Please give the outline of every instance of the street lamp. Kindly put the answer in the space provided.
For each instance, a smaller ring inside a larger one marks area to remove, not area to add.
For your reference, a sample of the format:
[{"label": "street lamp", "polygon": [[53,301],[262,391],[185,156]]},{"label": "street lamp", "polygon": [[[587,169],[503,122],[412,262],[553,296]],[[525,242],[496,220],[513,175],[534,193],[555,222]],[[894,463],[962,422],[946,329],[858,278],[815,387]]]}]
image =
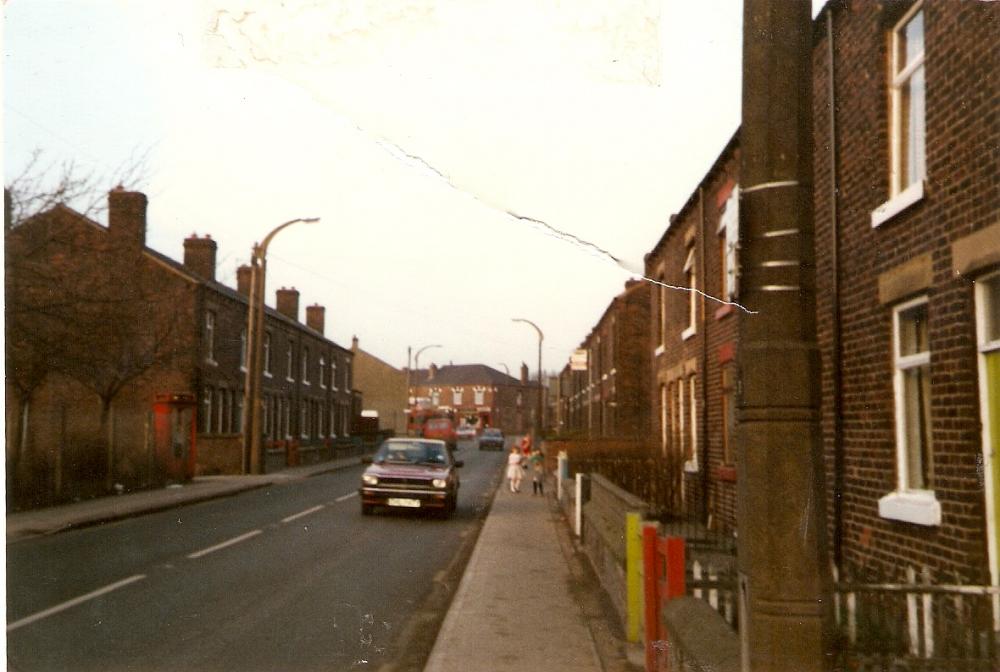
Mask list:
[{"label": "street lamp", "polygon": [[318,217],[292,219],[276,227],[266,236],[261,244],[255,244],[252,252],[250,294],[248,298],[247,361],[244,397],[243,450],[242,473],[264,474],[264,463],[262,451],[261,420],[261,386],[263,359],[263,337],[265,305],[264,301],[267,248],[277,233],[295,223],[314,223],[319,221]]},{"label": "street lamp", "polygon": [[543,411],[542,388],[542,345],[544,336],[542,330],[533,322],[527,319],[521,318],[512,318],[512,322],[520,322],[527,323],[535,329],[538,335],[538,366],[537,371],[538,381],[537,404],[535,428],[535,443],[536,449],[540,444],[542,427]]},{"label": "street lamp", "polygon": [[[407,386],[407,396],[409,412],[409,416],[407,420],[409,425],[413,415],[413,406],[416,404],[410,402],[410,392],[412,372],[410,368],[410,357],[411,347],[408,346]],[[421,347],[416,353],[414,359],[415,363],[415,367],[419,372],[419,357],[422,352],[430,348],[439,348],[444,346],[437,344],[432,344]]]},{"label": "street lamp", "polygon": [[510,374],[509,368],[505,363],[501,362],[498,364],[504,368],[507,375],[509,376]]}]

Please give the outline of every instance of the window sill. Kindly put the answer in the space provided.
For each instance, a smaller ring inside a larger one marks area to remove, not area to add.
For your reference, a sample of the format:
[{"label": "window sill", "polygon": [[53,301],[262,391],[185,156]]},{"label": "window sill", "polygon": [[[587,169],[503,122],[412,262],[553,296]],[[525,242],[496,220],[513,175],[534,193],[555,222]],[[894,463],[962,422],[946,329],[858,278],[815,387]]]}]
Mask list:
[{"label": "window sill", "polygon": [[663,344],[660,344],[654,351],[654,357],[657,357],[661,355],[665,352],[665,348]]},{"label": "window sill", "polygon": [[294,383],[295,381],[295,379],[291,377],[286,377],[285,380],[286,382],[290,382]]},{"label": "window sill", "polygon": [[681,336],[682,340],[687,340],[693,337],[696,333],[696,327],[693,325],[687,328],[682,332]]},{"label": "window sill", "polygon": [[927,526],[939,526],[941,522],[941,506],[933,491],[923,490],[915,491],[894,491],[879,499],[879,517]]},{"label": "window sill", "polygon": [[921,180],[909,186],[909,187],[875,209],[871,214],[871,224],[872,228],[876,228],[885,222],[891,219],[911,206],[922,200],[924,196],[924,182]]},{"label": "window sill", "polygon": [[685,473],[699,473],[699,467],[696,461],[690,460],[692,461],[685,461],[683,469]]},{"label": "window sill", "polygon": [[207,357],[204,361],[205,361],[205,363],[214,367],[218,367],[218,362],[212,358],[211,357]]},{"label": "window sill", "polygon": [[264,370],[263,375],[264,377],[269,378],[273,378],[273,374],[271,372],[265,371]]}]

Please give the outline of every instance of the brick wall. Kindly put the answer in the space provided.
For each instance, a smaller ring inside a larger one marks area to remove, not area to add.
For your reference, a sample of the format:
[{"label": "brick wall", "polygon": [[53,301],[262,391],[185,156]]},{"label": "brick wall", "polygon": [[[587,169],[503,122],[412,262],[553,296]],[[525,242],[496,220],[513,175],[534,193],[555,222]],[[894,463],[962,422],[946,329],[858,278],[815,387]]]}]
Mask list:
[{"label": "brick wall", "polygon": [[[835,484],[834,338],[839,326],[842,360],[840,427],[843,441],[843,553],[847,562],[876,566],[888,573],[905,563],[930,567],[938,578],[957,575],[982,580],[985,564],[983,496],[977,465],[981,457],[972,282],[953,273],[950,246],[958,238],[997,222],[1000,205],[998,174],[1000,88],[997,84],[1000,7],[993,3],[925,3],[927,102],[927,175],[923,200],[873,229],[870,212],[889,198],[889,124],[887,100],[886,35],[900,15],[900,6],[858,0],[835,5],[834,18],[837,157],[836,188],[839,216],[836,228],[832,221],[827,42],[823,20],[817,22],[817,43],[814,51],[815,205],[818,294],[818,327],[823,366],[823,431],[828,481]],[[888,520],[879,516],[878,500],[896,488],[896,448],[892,374],[892,308],[899,300],[918,295],[928,296],[934,489],[943,511],[940,527]],[[926,253],[931,261],[930,282],[895,301],[880,301],[879,280]],[[839,324],[836,320],[832,279],[835,272],[840,281]],[[829,489],[831,535],[835,535],[834,488]],[[835,235],[839,243],[839,269],[831,257]]]}]

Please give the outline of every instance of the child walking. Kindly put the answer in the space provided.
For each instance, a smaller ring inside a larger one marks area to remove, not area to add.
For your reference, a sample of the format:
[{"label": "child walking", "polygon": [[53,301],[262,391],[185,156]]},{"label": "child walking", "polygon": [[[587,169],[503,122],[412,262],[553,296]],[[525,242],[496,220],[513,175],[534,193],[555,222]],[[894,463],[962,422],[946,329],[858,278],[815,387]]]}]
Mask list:
[{"label": "child walking", "polygon": [[507,477],[509,481],[509,486],[512,493],[519,493],[522,477],[522,456],[517,446],[514,444],[508,457]]},{"label": "child walking", "polygon": [[535,451],[532,455],[529,461],[531,466],[532,473],[533,495],[544,495],[544,457],[540,451]]}]

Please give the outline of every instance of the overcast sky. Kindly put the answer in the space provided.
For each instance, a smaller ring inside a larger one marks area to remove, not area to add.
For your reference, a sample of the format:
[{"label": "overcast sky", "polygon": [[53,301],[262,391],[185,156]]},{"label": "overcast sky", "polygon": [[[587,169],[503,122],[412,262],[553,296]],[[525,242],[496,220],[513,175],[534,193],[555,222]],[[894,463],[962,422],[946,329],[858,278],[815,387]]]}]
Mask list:
[{"label": "overcast sky", "polygon": [[[50,162],[74,160],[82,171],[109,175],[136,153],[148,152],[148,167],[137,187],[150,197],[147,242],[153,248],[181,260],[183,238],[197,231],[219,242],[217,278],[231,286],[254,241],[286,219],[319,215],[321,223],[289,227],[269,247],[268,305],[281,285],[299,288],[302,303],[327,306],[327,336],[347,347],[356,334],[363,348],[397,366],[405,366],[407,346],[443,345],[422,355],[421,363],[482,363],[514,372],[523,360],[535,369],[537,335],[511,317],[531,318],[545,331],[544,368],[559,370],[632,274],[594,249],[604,249],[635,270],[664,231],[670,214],[680,208],[739,123],[741,14],[740,0],[397,0],[214,0],[167,2],[8,0],[4,7],[4,168],[6,180],[20,173],[35,148]],[[552,231],[562,231],[594,246],[582,245]]]}]

